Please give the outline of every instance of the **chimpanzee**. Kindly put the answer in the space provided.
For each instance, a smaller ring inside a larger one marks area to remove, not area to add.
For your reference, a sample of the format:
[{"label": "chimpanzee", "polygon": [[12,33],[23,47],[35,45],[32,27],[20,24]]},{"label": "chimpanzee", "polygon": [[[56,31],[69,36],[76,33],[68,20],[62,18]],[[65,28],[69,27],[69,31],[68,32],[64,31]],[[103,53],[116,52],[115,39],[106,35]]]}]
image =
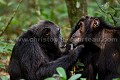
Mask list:
[{"label": "chimpanzee", "polygon": [[[80,28],[82,24],[84,25],[84,23],[80,23],[80,22],[84,20],[85,17],[82,17],[78,22],[75,27],[74,26],[69,37],[67,44],[74,44],[73,48],[74,47],[75,47],[79,45],[80,44],[84,44],[85,48],[82,50],[81,55],[79,58],[81,63],[82,62],[85,66],[83,73],[82,71],[82,76],[83,78],[87,78],[87,80],[95,80],[96,78],[96,71],[93,71],[93,67],[96,68],[92,65],[95,65],[95,60],[99,54],[98,53],[99,49],[100,51],[99,47],[98,47],[95,45],[89,42],[84,42],[84,38],[85,39],[83,35],[85,33],[82,34],[80,33],[79,28]],[[81,31],[84,31],[83,27],[82,29],[81,27]],[[82,39],[81,37],[82,35]]]},{"label": "chimpanzee", "polygon": [[82,17],[75,27],[71,33],[68,43],[70,43],[70,42],[74,44],[74,46],[76,46],[82,43],[83,45],[84,43],[85,47],[81,54],[82,54],[80,58],[81,62],[83,62],[85,65],[85,70],[83,72],[83,76],[85,72],[86,75],[87,73],[87,80],[96,80],[96,76],[98,73],[98,80],[112,80],[114,78],[120,78],[120,28],[118,27],[113,27],[110,25],[109,25],[102,20],[102,18],[97,17],[93,17],[85,16],[87,17]]},{"label": "chimpanzee", "polygon": [[[75,48],[74,49],[69,51],[65,51],[64,42],[61,36],[59,27],[55,24],[52,22],[46,20],[42,20],[37,24],[33,25],[30,29],[21,35],[17,41],[13,49],[12,54],[9,65],[8,70],[8,71],[10,75],[10,80],[17,80],[21,79],[30,80],[42,80],[47,77],[52,76],[52,74],[56,73],[56,68],[58,67],[62,67],[66,70],[75,63],[77,59],[80,54],[79,52],[81,52],[83,47],[81,46],[79,46]],[[64,55],[62,55],[66,52],[70,52],[68,54]]]}]

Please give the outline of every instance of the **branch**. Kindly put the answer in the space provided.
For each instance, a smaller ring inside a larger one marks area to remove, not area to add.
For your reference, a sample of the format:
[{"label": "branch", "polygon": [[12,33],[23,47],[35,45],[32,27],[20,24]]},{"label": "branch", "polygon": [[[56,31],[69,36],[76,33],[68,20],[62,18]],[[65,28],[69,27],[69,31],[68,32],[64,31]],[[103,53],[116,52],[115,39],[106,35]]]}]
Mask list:
[{"label": "branch", "polygon": [[0,36],[2,36],[5,32],[9,26],[11,22],[16,14],[20,5],[23,0],[20,0],[18,5],[16,9],[15,9],[13,14],[10,19],[7,23],[4,30],[1,32]]},{"label": "branch", "polygon": [[38,18],[39,21],[40,19],[40,14],[41,16],[40,8],[39,4],[37,3],[39,3],[38,0],[36,0],[34,1],[35,5],[35,13],[37,14]]}]

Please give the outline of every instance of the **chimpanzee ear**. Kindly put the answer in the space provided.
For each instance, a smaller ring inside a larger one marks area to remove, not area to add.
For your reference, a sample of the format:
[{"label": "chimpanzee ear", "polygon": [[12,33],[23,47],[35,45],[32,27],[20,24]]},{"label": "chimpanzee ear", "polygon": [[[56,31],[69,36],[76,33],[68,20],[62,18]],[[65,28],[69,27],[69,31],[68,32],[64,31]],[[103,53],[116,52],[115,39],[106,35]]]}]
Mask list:
[{"label": "chimpanzee ear", "polygon": [[99,18],[98,20],[97,18],[95,19],[91,22],[91,27],[92,29],[96,29],[100,24]]},{"label": "chimpanzee ear", "polygon": [[47,36],[51,35],[50,34],[51,29],[49,28],[44,28],[42,31],[43,35]]}]

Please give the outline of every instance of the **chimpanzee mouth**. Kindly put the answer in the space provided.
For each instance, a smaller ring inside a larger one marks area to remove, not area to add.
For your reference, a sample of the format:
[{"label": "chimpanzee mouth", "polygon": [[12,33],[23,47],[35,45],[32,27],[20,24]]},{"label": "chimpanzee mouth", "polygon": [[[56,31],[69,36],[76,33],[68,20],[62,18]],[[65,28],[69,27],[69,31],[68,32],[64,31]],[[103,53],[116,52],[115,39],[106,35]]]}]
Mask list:
[{"label": "chimpanzee mouth", "polygon": [[73,44],[70,44],[70,50],[72,50],[78,46],[80,46],[84,48],[85,47],[82,41],[81,43],[75,44],[77,45]]},{"label": "chimpanzee mouth", "polygon": [[66,45],[62,46],[59,47],[61,48],[66,48]]},{"label": "chimpanzee mouth", "polygon": [[64,53],[66,50],[66,45],[62,46],[59,47],[61,52]]}]

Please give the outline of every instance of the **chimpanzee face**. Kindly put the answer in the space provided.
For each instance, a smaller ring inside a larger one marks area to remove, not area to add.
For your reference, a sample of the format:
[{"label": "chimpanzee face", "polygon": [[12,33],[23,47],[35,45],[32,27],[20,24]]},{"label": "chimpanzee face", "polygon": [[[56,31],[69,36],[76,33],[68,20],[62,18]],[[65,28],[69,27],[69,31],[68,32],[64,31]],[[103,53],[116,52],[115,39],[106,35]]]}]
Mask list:
[{"label": "chimpanzee face", "polygon": [[[36,34],[39,36],[40,40],[39,42],[46,45],[46,46],[50,47],[54,46],[59,48],[61,52],[62,50],[62,53],[65,49],[65,44],[62,37],[61,36],[60,32],[60,28],[56,25],[53,23],[49,21],[41,21],[40,24],[36,25],[39,27],[35,30],[38,30],[35,32],[40,34]],[[39,29],[39,33],[38,31]]]},{"label": "chimpanzee face", "polygon": [[82,19],[78,22],[77,26],[78,28],[75,33],[71,36],[70,41],[71,42],[75,45],[76,45],[81,42],[88,41],[90,41],[91,35],[92,37],[92,32],[94,32],[99,25],[100,24],[99,19],[93,17],[85,16],[87,17],[82,17]]}]

